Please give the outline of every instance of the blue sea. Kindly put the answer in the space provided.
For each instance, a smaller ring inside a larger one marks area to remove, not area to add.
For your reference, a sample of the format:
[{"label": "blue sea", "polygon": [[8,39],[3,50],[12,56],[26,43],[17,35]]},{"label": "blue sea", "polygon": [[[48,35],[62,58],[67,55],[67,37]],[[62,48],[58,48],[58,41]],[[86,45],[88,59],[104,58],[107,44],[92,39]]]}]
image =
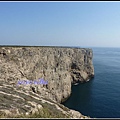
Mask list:
[{"label": "blue sea", "polygon": [[96,47],[92,48],[93,52],[93,62],[95,75],[93,79],[86,83],[80,83],[80,84],[75,86],[74,84],[72,87],[72,93],[68,100],[63,103],[63,104],[69,108],[76,110],[80,112],[84,115],[89,116],[93,118],[120,118],[120,48],[94,48]]}]

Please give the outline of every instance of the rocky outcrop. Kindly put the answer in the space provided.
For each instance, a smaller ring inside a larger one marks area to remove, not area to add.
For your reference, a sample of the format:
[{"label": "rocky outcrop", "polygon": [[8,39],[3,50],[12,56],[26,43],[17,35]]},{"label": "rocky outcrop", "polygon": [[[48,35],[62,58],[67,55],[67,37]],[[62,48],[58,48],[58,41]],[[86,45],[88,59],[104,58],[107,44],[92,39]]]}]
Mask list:
[{"label": "rocky outcrop", "polygon": [[[71,85],[79,81],[83,82],[88,80],[92,78],[94,75],[94,70],[93,66],[92,61],[93,54],[91,49],[74,48],[62,47],[19,47],[11,46],[13,47],[8,47],[2,46],[4,47],[0,47],[0,99],[1,109],[16,108],[14,107],[20,108],[20,106],[24,106],[23,107],[27,112],[27,109],[33,108],[30,106],[34,106],[33,109],[37,105],[33,105],[29,102],[28,104],[29,99],[30,99],[36,103],[33,104],[39,104],[40,98],[42,99],[42,95],[44,98],[49,98],[49,100],[52,100],[58,103],[60,103],[70,96],[71,92]],[[41,84],[37,84],[17,85],[18,80],[38,80],[39,78],[43,78],[43,79],[48,81],[48,84],[45,85]],[[9,104],[6,108],[7,102],[9,102],[8,98],[12,99],[11,100],[11,104]],[[26,98],[26,96],[32,96]],[[30,97],[37,97],[35,98],[36,99]],[[21,109],[21,111],[25,111],[23,110]],[[25,107],[27,104],[26,109]]]}]

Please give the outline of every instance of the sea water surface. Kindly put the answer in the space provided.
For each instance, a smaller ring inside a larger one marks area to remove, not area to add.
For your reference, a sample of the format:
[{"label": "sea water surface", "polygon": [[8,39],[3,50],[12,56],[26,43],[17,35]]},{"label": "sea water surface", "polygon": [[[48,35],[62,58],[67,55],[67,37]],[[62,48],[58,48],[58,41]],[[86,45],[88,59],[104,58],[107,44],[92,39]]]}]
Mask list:
[{"label": "sea water surface", "polygon": [[95,75],[93,79],[86,83],[80,83],[79,85],[73,86],[72,87],[72,93],[68,100],[63,103],[63,104],[69,108],[76,110],[80,112],[84,115],[89,116],[95,118],[120,118],[120,48],[92,48],[93,52],[93,62]]}]

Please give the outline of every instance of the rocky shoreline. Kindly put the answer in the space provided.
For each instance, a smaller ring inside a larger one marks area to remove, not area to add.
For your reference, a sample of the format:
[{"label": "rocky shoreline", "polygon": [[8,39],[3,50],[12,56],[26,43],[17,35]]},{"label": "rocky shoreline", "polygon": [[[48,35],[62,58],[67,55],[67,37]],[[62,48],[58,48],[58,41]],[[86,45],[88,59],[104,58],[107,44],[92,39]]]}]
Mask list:
[{"label": "rocky shoreline", "polygon": [[[26,46],[0,46],[0,83],[0,117],[6,116],[11,117],[11,115],[15,117],[13,113],[18,116],[27,117],[25,116],[33,117],[29,115],[34,115],[44,118],[48,117],[71,118],[90,118],[85,116],[78,112],[70,109],[60,104],[64,101],[70,96],[71,92],[71,85],[78,82],[78,81],[82,82],[86,82],[94,76],[94,68],[92,62],[93,54],[91,49],[80,48],[62,47],[42,47],[36,46],[38,47]],[[40,85],[34,84],[22,85],[16,86],[18,80],[33,80],[41,78],[48,80],[48,84],[38,84]],[[35,115],[40,112],[42,114]]]}]

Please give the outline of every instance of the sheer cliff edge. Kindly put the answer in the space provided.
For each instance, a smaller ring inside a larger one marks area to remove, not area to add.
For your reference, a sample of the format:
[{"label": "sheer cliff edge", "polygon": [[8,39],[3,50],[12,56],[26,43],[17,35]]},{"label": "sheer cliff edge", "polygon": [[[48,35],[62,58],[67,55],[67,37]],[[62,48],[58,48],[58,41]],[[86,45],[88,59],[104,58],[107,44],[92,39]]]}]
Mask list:
[{"label": "sheer cliff edge", "polygon": [[[17,107],[17,108],[22,107],[26,107],[26,111],[31,109],[25,105],[27,104],[29,107],[29,105],[33,106],[38,102],[39,97],[51,100],[57,103],[61,103],[69,97],[71,93],[71,85],[79,81],[81,82],[85,82],[89,81],[93,76],[94,78],[94,69],[92,61],[93,55],[92,49],[85,48],[55,47],[39,47],[11,46],[1,46],[0,49],[0,102],[1,110],[6,109],[4,108],[11,109]],[[47,84],[21,84],[17,85],[18,81],[20,80],[24,81],[29,80],[34,81],[39,79],[43,79],[47,81]],[[35,101],[34,105],[28,101],[31,101],[29,100],[25,100],[29,98],[28,96],[35,97],[31,102]],[[8,101],[6,97],[10,97],[11,98],[11,102],[5,108],[5,105]],[[20,102],[20,98],[23,102]],[[25,96],[26,94],[27,98]],[[4,98],[6,99],[1,99]],[[20,111],[19,109],[17,110]]]}]

